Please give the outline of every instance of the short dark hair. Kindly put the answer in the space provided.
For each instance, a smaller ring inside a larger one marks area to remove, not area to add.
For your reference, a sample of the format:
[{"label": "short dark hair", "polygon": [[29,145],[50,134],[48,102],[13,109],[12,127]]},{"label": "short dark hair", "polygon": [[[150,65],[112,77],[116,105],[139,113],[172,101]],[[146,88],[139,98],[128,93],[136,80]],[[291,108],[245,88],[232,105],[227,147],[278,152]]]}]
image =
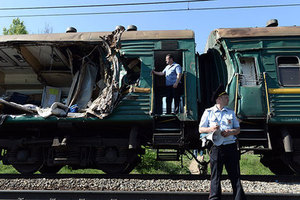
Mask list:
[{"label": "short dark hair", "polygon": [[174,56],[171,54],[167,54],[166,57],[172,58],[174,61]]}]

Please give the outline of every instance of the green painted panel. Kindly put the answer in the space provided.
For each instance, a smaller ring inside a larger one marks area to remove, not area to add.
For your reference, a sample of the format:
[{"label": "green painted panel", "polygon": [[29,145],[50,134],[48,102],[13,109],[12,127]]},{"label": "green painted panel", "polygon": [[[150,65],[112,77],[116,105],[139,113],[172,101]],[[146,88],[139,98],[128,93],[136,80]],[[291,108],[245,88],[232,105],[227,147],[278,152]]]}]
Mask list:
[{"label": "green painted panel", "polygon": [[300,117],[296,116],[287,115],[289,116],[279,118],[279,117],[273,118],[272,117],[269,121],[270,124],[300,124]]},{"label": "green painted panel", "polygon": [[228,49],[233,50],[241,51],[245,50],[258,49],[262,49],[263,47],[263,42],[258,40],[248,40],[243,38],[243,40],[242,41],[238,39],[232,40],[225,40],[227,44]]},{"label": "green painted panel", "polygon": [[266,116],[265,109],[265,103],[264,99],[262,95],[262,87],[260,86],[255,86],[253,87],[240,87],[240,89],[239,93],[240,99],[238,103],[239,107],[238,110],[238,114],[239,116],[248,117],[262,117]]},{"label": "green painted panel", "polygon": [[300,94],[270,94],[269,97],[270,105],[271,117],[270,122],[276,122],[276,123],[288,121],[291,122],[293,118],[294,120],[299,117],[298,121],[300,118]]}]

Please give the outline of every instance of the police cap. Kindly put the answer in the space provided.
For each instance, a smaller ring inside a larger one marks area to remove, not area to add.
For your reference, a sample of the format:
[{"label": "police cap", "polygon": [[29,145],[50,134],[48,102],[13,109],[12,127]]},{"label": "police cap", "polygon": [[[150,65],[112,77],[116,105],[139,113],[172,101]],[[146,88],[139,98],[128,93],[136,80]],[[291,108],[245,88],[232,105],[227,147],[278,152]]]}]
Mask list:
[{"label": "police cap", "polygon": [[214,102],[215,102],[215,100],[219,97],[223,95],[228,95],[228,94],[225,90],[225,88],[223,84],[220,84],[217,89],[213,92],[211,100]]}]

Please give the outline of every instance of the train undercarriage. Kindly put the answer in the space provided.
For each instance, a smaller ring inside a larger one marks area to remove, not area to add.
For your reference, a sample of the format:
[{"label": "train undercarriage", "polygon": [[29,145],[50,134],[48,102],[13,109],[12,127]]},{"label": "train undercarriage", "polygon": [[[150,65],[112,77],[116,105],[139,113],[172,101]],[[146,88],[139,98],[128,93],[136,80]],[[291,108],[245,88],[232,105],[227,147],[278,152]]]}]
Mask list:
[{"label": "train undercarriage", "polygon": [[[67,165],[73,169],[85,169],[90,168],[99,169],[108,174],[121,173],[130,173],[140,162],[144,153],[144,145],[157,149],[157,159],[162,161],[175,160],[179,160],[179,156],[185,153],[185,151],[201,146],[197,138],[197,132],[195,124],[189,124],[179,123],[177,116],[164,116],[162,117],[156,117],[153,132],[150,125],[146,128],[136,127],[132,128],[126,127],[116,130],[109,130],[98,132],[91,130],[72,130],[66,131],[52,129],[51,132],[56,132],[55,136],[41,130],[35,132],[31,130],[26,138],[26,132],[19,130],[22,134],[13,133],[7,134],[9,137],[0,139],[0,145],[2,149],[2,153],[1,158],[4,164],[12,165],[17,171],[23,174],[31,174],[38,171],[45,174],[57,173],[63,166]],[[262,164],[269,168],[275,175],[291,175],[300,173],[300,147],[300,139],[296,137],[297,126],[289,126],[289,128],[273,126],[268,129],[270,134],[266,134],[266,140],[264,141],[255,136],[251,139],[243,132],[240,135],[239,141],[241,152],[252,151],[256,154],[260,154]],[[250,130],[245,128],[241,131],[248,131]]]},{"label": "train undercarriage", "polygon": [[[105,133],[97,133],[89,132],[89,130],[82,131],[81,133],[72,131],[72,135],[67,131],[60,132],[56,130],[56,136],[51,136],[44,133],[28,134],[28,137],[11,134],[10,138],[0,139],[0,145],[2,148],[2,153],[1,158],[4,164],[12,165],[17,171],[23,174],[31,174],[39,171],[43,174],[56,173],[64,166],[67,165],[73,169],[85,169],[90,168],[99,169],[108,174],[119,173],[130,173],[141,160],[140,156],[144,154],[144,150],[141,146],[140,140],[136,132],[136,127],[129,131],[125,127],[122,132],[117,133],[113,131],[109,131]],[[24,131],[19,130],[25,135]]]}]

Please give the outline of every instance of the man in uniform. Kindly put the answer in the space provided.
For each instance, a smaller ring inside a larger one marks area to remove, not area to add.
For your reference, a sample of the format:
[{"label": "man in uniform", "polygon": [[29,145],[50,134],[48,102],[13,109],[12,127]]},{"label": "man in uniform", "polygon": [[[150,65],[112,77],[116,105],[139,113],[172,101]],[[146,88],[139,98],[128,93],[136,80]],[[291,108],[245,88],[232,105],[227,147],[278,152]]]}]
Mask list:
[{"label": "man in uniform", "polygon": [[239,123],[235,115],[234,111],[224,107],[227,106],[229,101],[229,97],[225,90],[224,86],[220,85],[214,93],[212,99],[216,104],[212,107],[205,110],[202,116],[199,126],[199,133],[212,133],[218,130],[222,136],[222,142],[216,142],[212,147],[210,153],[211,180],[209,200],[214,200],[221,199],[221,184],[220,184],[223,167],[224,164],[229,176],[232,185],[234,198],[236,200],[242,200],[246,199],[242,186],[240,179],[239,152],[237,149],[236,137],[240,132],[240,128]]},{"label": "man in uniform", "polygon": [[[172,54],[167,54],[166,57],[166,63],[167,65],[164,70],[160,72],[156,71],[153,70],[152,73],[159,76],[165,76],[166,84],[165,93],[164,91],[164,96],[166,96],[167,111],[167,115],[171,113],[171,108],[173,99],[174,97],[175,104],[175,108],[174,113],[178,113],[179,111],[180,96],[182,92],[182,88],[180,82],[182,74],[182,67],[174,61],[174,58]],[[158,114],[161,114],[161,108],[158,108]]]}]

